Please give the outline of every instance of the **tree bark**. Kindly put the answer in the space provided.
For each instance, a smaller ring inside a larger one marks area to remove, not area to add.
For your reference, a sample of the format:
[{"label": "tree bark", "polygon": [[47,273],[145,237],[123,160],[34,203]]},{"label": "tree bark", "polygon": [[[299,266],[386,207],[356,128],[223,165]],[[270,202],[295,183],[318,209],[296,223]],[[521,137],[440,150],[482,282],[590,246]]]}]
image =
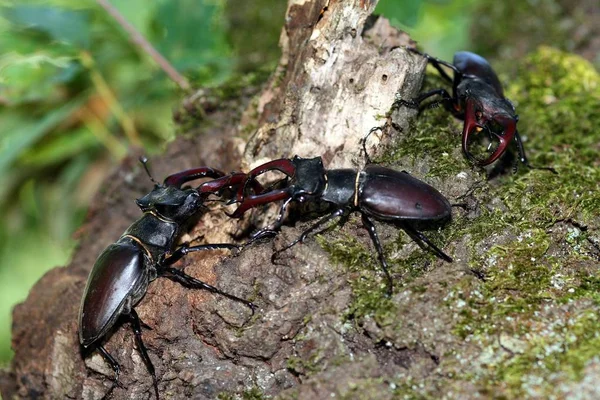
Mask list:
[{"label": "tree bark", "polygon": [[[376,224],[396,287],[389,298],[368,233],[355,217],[338,229],[286,250],[275,265],[270,255],[298,237],[313,221],[301,220],[283,227],[278,237],[253,244],[237,255],[217,251],[189,254],[177,266],[189,274],[260,306],[253,317],[244,305],[207,292],[186,289],[162,277],[153,282],[135,310],[151,329],[144,329],[143,338],[157,372],[161,398],[392,398],[489,398],[600,397],[597,381],[600,369],[598,275],[600,217],[594,208],[600,199],[590,186],[599,175],[599,165],[579,165],[598,145],[591,118],[597,118],[600,78],[594,69],[546,48],[537,54],[544,76],[530,78],[527,63],[517,93],[531,86],[541,110],[533,112],[521,98],[519,131],[538,116],[547,133],[531,122],[527,149],[539,149],[542,136],[549,150],[528,153],[533,161],[546,157],[556,161],[559,176],[545,171],[526,171],[490,181],[461,155],[459,134],[463,125],[443,110],[423,112],[413,124],[414,110],[390,110],[396,97],[413,98],[420,88],[426,62],[403,48],[413,43],[384,19],[371,16],[376,0],[290,0],[280,41],[283,58],[264,87],[234,85],[236,96],[222,97],[233,91],[201,89],[184,100],[174,119],[198,125],[170,145],[165,155],[151,161],[155,178],[194,166],[207,165],[224,170],[247,170],[267,160],[291,156],[322,157],[327,168],[360,168],[365,161],[359,141],[374,127],[385,127],[367,141],[368,153],[392,168],[403,169],[439,189],[450,201],[467,207],[454,209],[452,224],[429,234],[455,261],[446,263],[414,244],[398,227]],[[4,399],[46,398],[101,399],[112,385],[113,372],[98,354],[83,359],[77,337],[77,311],[88,274],[98,254],[141,215],[134,202],[153,187],[133,155],[107,182],[78,233],[82,241],[69,266],[48,272],[14,311],[13,342],[15,356],[10,369],[0,374],[0,388]],[[152,380],[135,348],[130,327],[119,323],[107,338],[106,347],[122,366],[121,385],[112,392],[113,399],[153,399]],[[181,240],[202,239],[205,243],[244,242],[251,230],[268,224],[273,218],[272,206],[251,211],[241,220],[229,219],[219,205],[207,211]],[[562,128],[561,119],[581,124],[579,129]],[[580,109],[588,113],[586,118],[573,118]],[[562,85],[571,93],[565,102]]]},{"label": "tree bark", "polygon": [[[358,142],[373,127],[384,123],[398,89],[409,98],[418,92],[425,64],[399,47],[409,44],[407,36],[390,27],[385,19],[370,17],[377,1],[361,0],[338,2],[322,0],[290,1],[280,41],[283,55],[275,73],[264,88],[246,87],[236,99],[220,100],[209,90],[201,90],[185,100],[176,118],[202,117],[202,132],[192,131],[172,143],[163,157],[152,160],[153,174],[158,177],[193,166],[208,165],[227,170],[247,169],[266,160],[284,157],[321,155],[329,167],[354,166],[364,163]],[[206,292],[188,290],[166,279],[156,279],[136,309],[142,320],[153,329],[142,332],[157,374],[162,398],[215,398],[220,394],[243,394],[258,390],[268,396],[302,385],[304,378],[298,367],[290,369],[290,359],[316,353],[323,361],[351,351],[339,329],[339,316],[348,305],[351,294],[344,272],[333,266],[322,249],[314,241],[289,251],[283,265],[273,265],[270,260],[273,249],[294,238],[301,230],[287,227],[278,239],[251,247],[237,257],[219,251],[188,255],[179,265],[185,272],[238,296],[250,299],[261,307],[253,318],[245,306]],[[100,399],[109,391],[114,373],[97,353],[83,360],[77,337],[77,313],[86,279],[97,255],[140,215],[133,201],[153,186],[132,155],[110,179],[90,209],[85,224],[78,232],[81,242],[70,265],[50,271],[31,290],[27,300],[14,309],[13,340],[15,356],[9,371],[3,371],[0,386],[4,398]],[[152,381],[133,343],[133,335],[127,324],[118,324],[105,345],[122,366],[120,384],[111,395],[113,399],[144,399],[153,397]],[[250,222],[229,219],[219,210],[210,210],[183,239],[202,237],[206,243],[226,242],[241,236]],[[247,143],[240,137],[256,126]],[[298,335],[312,337],[298,343]],[[368,356],[365,366],[375,361]],[[405,116],[396,119],[405,124]]]}]

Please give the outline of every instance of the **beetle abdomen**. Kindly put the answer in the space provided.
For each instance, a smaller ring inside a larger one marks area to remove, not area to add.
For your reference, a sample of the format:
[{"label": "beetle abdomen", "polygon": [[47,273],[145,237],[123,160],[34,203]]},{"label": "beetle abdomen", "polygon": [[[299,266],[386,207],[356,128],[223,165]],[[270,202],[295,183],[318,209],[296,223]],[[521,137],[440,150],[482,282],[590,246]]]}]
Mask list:
[{"label": "beetle abdomen", "polygon": [[144,266],[144,256],[143,251],[138,244],[128,239],[122,239],[116,243],[109,246],[101,253],[89,275],[83,297],[79,315],[79,335],[80,343],[85,347],[89,346],[105,334],[114,324],[117,319],[123,312],[126,305],[139,299],[139,294],[145,291],[148,281],[145,277],[147,272]]},{"label": "beetle abdomen", "polygon": [[438,221],[447,218],[451,215],[451,207],[447,199],[433,187],[413,177],[407,173],[369,164],[365,169],[365,177],[360,188],[358,206],[364,212],[382,220]]}]

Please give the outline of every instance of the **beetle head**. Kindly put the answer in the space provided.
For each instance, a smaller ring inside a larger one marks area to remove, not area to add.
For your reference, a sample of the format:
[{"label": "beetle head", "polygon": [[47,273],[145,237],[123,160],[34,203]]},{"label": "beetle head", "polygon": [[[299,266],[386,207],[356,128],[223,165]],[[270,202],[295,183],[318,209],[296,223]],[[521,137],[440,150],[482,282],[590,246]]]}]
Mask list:
[{"label": "beetle head", "polygon": [[512,104],[505,99],[494,96],[471,96],[466,99],[462,144],[463,152],[469,160],[481,166],[485,166],[494,162],[506,151],[516,132],[516,125],[518,118],[515,113]]},{"label": "beetle head", "polygon": [[156,185],[152,191],[143,197],[136,200],[137,205],[145,212],[153,212],[165,219],[176,222],[182,222],[189,218],[201,208],[203,203],[200,195],[196,189],[190,188],[180,189],[176,187],[168,185]]}]

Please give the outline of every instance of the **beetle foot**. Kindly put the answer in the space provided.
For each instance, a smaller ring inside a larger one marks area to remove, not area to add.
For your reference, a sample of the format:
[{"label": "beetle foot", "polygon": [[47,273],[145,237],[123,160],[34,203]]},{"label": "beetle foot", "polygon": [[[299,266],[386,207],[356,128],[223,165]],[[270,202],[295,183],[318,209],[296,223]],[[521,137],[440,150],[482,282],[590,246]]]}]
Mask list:
[{"label": "beetle foot", "polygon": [[269,238],[276,236],[277,232],[273,230],[267,229],[262,229],[252,234],[250,240],[239,246],[238,251],[241,252],[247,247],[258,241],[261,241],[262,239]]},{"label": "beetle foot", "polygon": [[436,101],[429,103],[425,108],[429,110],[432,109],[437,109],[441,105],[442,101]]},{"label": "beetle foot", "polygon": [[141,320],[140,321],[140,325],[145,329],[149,330],[153,330],[153,328]]},{"label": "beetle foot", "polygon": [[250,308],[252,315],[252,317],[259,308],[258,305],[257,305],[253,303],[248,301],[246,305]]},{"label": "beetle foot", "polygon": [[452,206],[450,207],[457,207],[461,208],[466,211],[469,211],[469,207],[467,203],[454,203],[450,205]]},{"label": "beetle foot", "polygon": [[277,251],[273,253],[271,257],[271,263],[274,265],[283,265],[285,264],[278,263],[279,257],[279,253],[282,251]]},{"label": "beetle foot", "polygon": [[419,103],[413,100],[407,100],[399,98],[396,98],[392,105],[392,110],[396,110],[403,106],[414,109],[419,109]]}]

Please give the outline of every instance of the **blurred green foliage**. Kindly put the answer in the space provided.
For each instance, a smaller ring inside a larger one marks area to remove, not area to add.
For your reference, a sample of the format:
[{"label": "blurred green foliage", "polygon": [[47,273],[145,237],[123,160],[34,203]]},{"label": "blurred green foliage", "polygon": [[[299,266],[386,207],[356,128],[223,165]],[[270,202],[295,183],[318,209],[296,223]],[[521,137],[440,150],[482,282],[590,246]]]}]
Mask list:
[{"label": "blurred green foliage", "polygon": [[[3,1],[0,6],[0,180],[0,286],[0,364],[10,360],[10,310],[15,303],[23,300],[32,284],[49,268],[66,263],[75,243],[71,236],[82,220],[87,205],[109,170],[135,145],[151,153],[173,137],[171,110],[181,96],[175,86],[149,57],[130,41],[123,29],[94,1],[37,0]],[[190,77],[196,85],[214,85],[228,78],[234,71],[234,55],[226,34],[224,0],[193,0],[167,1],[128,0],[114,2],[114,6],[181,72]]]},{"label": "blurred green foliage", "polygon": [[595,64],[596,68],[600,67],[600,22],[599,18],[600,4],[597,0],[559,0],[504,2],[487,0],[478,3],[475,12],[478,17],[474,19],[470,29],[473,33],[473,44],[480,54],[498,61],[506,61],[506,69],[515,65],[512,60],[523,57],[528,53],[534,51],[541,45],[549,45],[556,48],[578,54]]},{"label": "blurred green foliage", "polygon": [[374,13],[383,15],[390,20],[392,25],[409,33],[418,43],[419,47],[441,59],[450,60],[456,51],[470,49],[470,28],[472,24],[474,5],[482,2],[482,0],[404,0],[400,2],[396,0],[380,0]]}]

